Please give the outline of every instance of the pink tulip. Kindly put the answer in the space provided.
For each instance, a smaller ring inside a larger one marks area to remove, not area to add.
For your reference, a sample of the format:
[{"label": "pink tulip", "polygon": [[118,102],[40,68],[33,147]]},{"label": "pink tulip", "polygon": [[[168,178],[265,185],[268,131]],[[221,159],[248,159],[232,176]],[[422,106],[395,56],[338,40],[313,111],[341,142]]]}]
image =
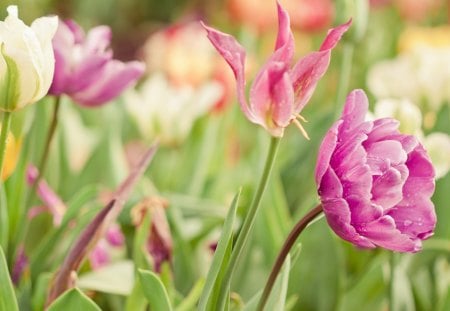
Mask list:
[{"label": "pink tulip", "polygon": [[204,25],[210,40],[217,50],[230,66],[236,78],[238,98],[241,108],[245,115],[250,121],[263,127],[273,136],[282,138],[285,128],[292,122],[297,122],[298,115],[309,100],[319,80],[327,70],[330,60],[332,50],[349,27],[351,21],[330,30],[318,52],[311,53],[300,60],[291,68],[291,62],[294,55],[294,44],[293,35],[290,29],[289,17],[285,10],[278,4],[279,29],[274,52],[267,62],[261,69],[254,80],[250,90],[249,103],[247,103],[245,92],[245,77],[244,73],[245,55],[245,50],[232,36],[218,31]]},{"label": "pink tulip", "polygon": [[320,147],[315,177],[324,212],[329,224],[338,236],[360,247],[371,248],[378,246],[394,251],[405,252],[418,252],[422,246],[422,241],[432,235],[436,224],[436,217],[433,203],[430,199],[435,187],[433,166],[425,150],[416,137],[402,134],[397,130],[399,122],[391,118],[384,118],[373,121],[364,121],[368,106],[367,98],[363,90],[355,90],[348,96],[341,118],[331,128],[326,135]]},{"label": "pink tulip", "polygon": [[79,104],[83,106],[92,107],[102,105],[118,96],[124,90],[137,80],[144,72],[145,66],[140,62],[134,61],[126,63],[113,59],[112,51],[108,47],[111,40],[111,29],[106,26],[99,26],[92,29],[85,35],[82,29],[72,20],[64,22],[60,21],[57,31],[53,39],[53,46],[55,57],[55,72],[49,94],[56,95],[66,94]]}]

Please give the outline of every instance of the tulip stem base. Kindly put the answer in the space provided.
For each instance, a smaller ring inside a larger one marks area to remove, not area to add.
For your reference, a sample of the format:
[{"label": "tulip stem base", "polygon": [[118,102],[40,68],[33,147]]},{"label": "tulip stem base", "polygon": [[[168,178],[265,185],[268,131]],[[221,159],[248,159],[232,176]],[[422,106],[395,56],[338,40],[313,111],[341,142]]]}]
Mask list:
[{"label": "tulip stem base", "polygon": [[309,224],[318,216],[322,213],[323,209],[321,204],[320,204],[311,210],[297,223],[289,234],[284,243],[280,251],[274,264],[260,299],[258,306],[256,310],[259,311],[263,311],[269,297],[278,275],[280,272],[284,262],[286,258],[296,241],[299,236],[307,226]]},{"label": "tulip stem base", "polygon": [[253,200],[245,218],[243,224],[232,251],[228,265],[223,278],[220,294],[218,301],[218,308],[215,310],[223,310],[225,305],[228,291],[233,273],[241,257],[255,220],[260,203],[269,179],[276,156],[279,144],[281,139],[276,137],[272,137],[263,172],[257,189],[254,195]]},{"label": "tulip stem base", "polygon": [[0,183],[2,183],[2,179],[3,169],[6,152],[6,148],[8,136],[9,131],[11,123],[12,112],[4,112],[1,130],[0,139]]}]

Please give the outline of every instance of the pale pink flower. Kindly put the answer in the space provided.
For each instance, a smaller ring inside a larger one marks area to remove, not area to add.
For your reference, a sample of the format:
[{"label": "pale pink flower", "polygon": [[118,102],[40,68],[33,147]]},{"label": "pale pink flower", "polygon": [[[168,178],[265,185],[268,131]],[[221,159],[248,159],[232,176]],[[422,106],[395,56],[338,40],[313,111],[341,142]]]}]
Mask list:
[{"label": "pale pink flower", "polygon": [[284,130],[291,122],[299,123],[297,119],[301,111],[310,99],[319,80],[325,73],[330,62],[331,52],[350,25],[351,21],[330,30],[318,51],[310,53],[301,59],[292,67],[291,63],[294,55],[294,42],[291,30],[289,17],[285,10],[278,4],[279,29],[274,52],[256,76],[250,89],[249,102],[247,102],[245,91],[245,49],[231,36],[204,25],[211,42],[230,66],[236,78],[238,98],[241,108],[245,115],[250,121],[263,127],[273,136],[278,137],[283,136]]}]

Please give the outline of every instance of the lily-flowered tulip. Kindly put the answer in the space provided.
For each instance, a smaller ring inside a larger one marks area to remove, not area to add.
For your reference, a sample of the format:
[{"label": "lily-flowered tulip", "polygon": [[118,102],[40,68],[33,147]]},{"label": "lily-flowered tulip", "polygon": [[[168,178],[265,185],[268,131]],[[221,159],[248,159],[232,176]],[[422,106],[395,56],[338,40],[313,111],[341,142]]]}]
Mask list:
[{"label": "lily-flowered tulip", "polygon": [[72,20],[61,22],[53,40],[53,45],[55,56],[55,73],[49,93],[53,95],[65,94],[69,96],[80,105],[90,107],[101,105],[113,99],[138,79],[144,73],[145,67],[143,63],[135,61],[125,63],[113,59],[112,51],[108,48],[111,38],[111,29],[106,26],[99,26],[92,29],[85,35],[82,29]]},{"label": "lily-flowered tulip", "polygon": [[9,6],[7,9],[8,15],[4,21],[0,21],[0,111],[5,111],[10,112],[15,111],[29,104],[36,102],[46,95],[50,86],[53,77],[54,69],[54,56],[51,42],[56,30],[58,22],[57,17],[42,17],[37,19],[29,26],[25,25],[18,17],[18,10],[17,6]]},{"label": "lily-flowered tulip", "polygon": [[248,105],[245,93],[245,50],[232,36],[204,26],[208,33],[208,37],[217,50],[229,64],[236,78],[237,86],[238,100],[245,115],[250,121],[263,127],[273,136],[282,137],[285,129],[292,121],[297,122],[298,115],[309,100],[319,80],[327,70],[330,60],[331,52],[350,25],[351,21],[330,30],[319,50],[308,55],[301,59],[291,68],[291,62],[294,55],[294,41],[287,12],[278,4],[279,29],[274,52],[267,62],[261,69],[254,80],[250,90],[250,96]]},{"label": "lily-flowered tulip", "polygon": [[364,121],[368,106],[368,101],[364,92],[356,89],[348,96],[341,118],[331,128],[326,135],[320,147],[315,177],[324,212],[329,224],[338,236],[360,247],[371,248],[378,246],[394,251],[405,252],[416,252],[421,249],[422,241],[432,235],[436,224],[436,216],[433,203],[430,199],[435,187],[435,175],[433,166],[425,150],[416,137],[402,134],[398,131],[398,121],[391,118],[384,118],[373,121]]}]

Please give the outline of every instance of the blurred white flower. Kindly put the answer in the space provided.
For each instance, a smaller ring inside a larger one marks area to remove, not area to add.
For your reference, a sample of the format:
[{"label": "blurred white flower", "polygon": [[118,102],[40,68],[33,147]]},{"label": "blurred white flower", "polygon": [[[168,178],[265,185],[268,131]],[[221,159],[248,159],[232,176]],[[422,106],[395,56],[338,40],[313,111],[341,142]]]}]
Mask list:
[{"label": "blurred white flower", "polygon": [[7,6],[8,15],[4,21],[0,21],[0,110],[5,111],[14,111],[37,101],[46,95],[51,84],[54,72],[54,57],[52,45],[52,39],[56,31],[58,23],[57,17],[42,17],[37,19],[29,26],[25,25],[18,17],[18,10],[17,6]]},{"label": "blurred white flower", "polygon": [[447,134],[439,132],[434,132],[427,136],[422,141],[430,156],[434,167],[436,175],[436,179],[443,177],[449,172],[450,168],[450,136]]},{"label": "blurred white flower", "polygon": [[149,140],[158,137],[161,143],[170,145],[179,143],[187,137],[196,119],[208,112],[222,95],[223,90],[220,84],[215,82],[211,82],[205,83],[195,88],[189,85],[177,86],[173,85],[161,74],[155,74],[145,80],[138,90],[131,90],[125,94],[125,99],[126,107],[131,116],[135,119],[138,127],[143,137]]},{"label": "blurred white flower", "polygon": [[371,92],[378,98],[406,98],[416,104],[425,103],[430,110],[438,111],[444,102],[450,102],[450,47],[431,47],[420,46],[400,55],[396,59],[382,61],[374,65],[370,70],[368,74],[368,86]]},{"label": "blurred white flower", "polygon": [[422,132],[421,125],[422,127],[422,114],[419,108],[415,105],[408,99],[383,99],[378,101],[375,105],[374,112],[375,119],[379,118],[390,117],[394,118],[400,121],[399,129],[402,133],[420,136]]},{"label": "blurred white flower", "polygon": [[64,122],[62,122],[63,128],[63,134],[69,167],[74,172],[79,172],[84,166],[92,153],[93,150],[99,139],[99,136],[97,132],[85,126],[78,112],[70,105],[65,105],[64,110]]}]

